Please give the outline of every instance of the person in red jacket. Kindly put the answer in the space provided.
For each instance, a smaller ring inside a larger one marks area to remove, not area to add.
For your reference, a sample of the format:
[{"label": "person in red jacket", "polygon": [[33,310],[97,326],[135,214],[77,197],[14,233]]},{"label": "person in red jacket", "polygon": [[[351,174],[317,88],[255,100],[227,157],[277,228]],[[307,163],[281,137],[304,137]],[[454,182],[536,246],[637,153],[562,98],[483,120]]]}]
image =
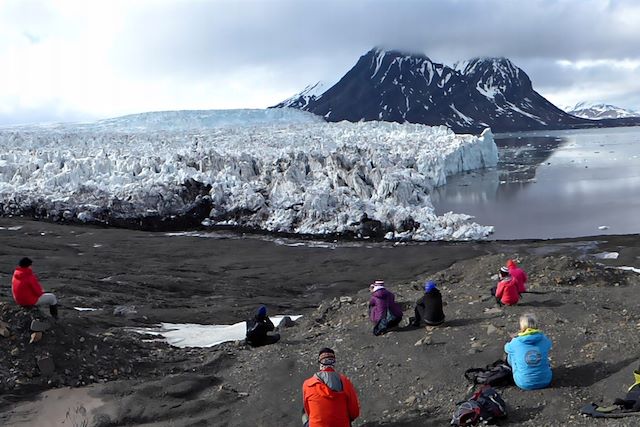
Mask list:
[{"label": "person in red jacket", "polygon": [[492,290],[499,305],[516,305],[520,298],[520,294],[517,287],[517,284],[510,275],[508,269],[502,266],[499,273],[500,281],[495,289],[495,294],[493,288]]},{"label": "person in red jacket", "polygon": [[318,360],[320,365],[320,371],[304,382],[302,386],[304,411],[303,420],[305,426],[312,427],[350,427],[351,423],[360,415],[360,409],[356,391],[350,380],[346,376],[337,373],[334,369],[336,361],[335,352],[329,348],[320,349]]},{"label": "person in red jacket", "polygon": [[31,269],[32,259],[25,257],[20,260],[17,268],[15,269],[12,280],[12,291],[15,302],[20,305],[26,307],[48,305],[52,318],[57,319],[58,315],[57,299],[53,293],[45,293],[37,278]]},{"label": "person in red jacket", "polygon": [[520,268],[518,266],[514,260],[510,259],[506,261],[506,267],[508,268],[510,276],[516,282],[517,288],[520,294],[526,292],[526,285],[528,278],[526,273]]}]

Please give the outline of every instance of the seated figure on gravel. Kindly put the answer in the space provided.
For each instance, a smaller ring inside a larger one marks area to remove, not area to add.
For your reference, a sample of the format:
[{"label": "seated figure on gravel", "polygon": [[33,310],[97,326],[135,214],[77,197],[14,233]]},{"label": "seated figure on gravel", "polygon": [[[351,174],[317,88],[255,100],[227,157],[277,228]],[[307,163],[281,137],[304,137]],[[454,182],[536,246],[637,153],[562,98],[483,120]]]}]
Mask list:
[{"label": "seated figure on gravel", "polygon": [[506,262],[506,266],[508,270],[510,275],[515,282],[519,293],[521,294],[526,292],[526,284],[528,279],[527,275],[522,268],[518,267],[517,262],[509,258]]},{"label": "seated figure on gravel", "polygon": [[261,305],[256,312],[255,316],[253,318],[246,321],[246,343],[254,347],[257,347],[277,343],[281,336],[278,334],[269,335],[268,333],[275,329],[274,325],[267,315],[267,306]]},{"label": "seated figure on gravel", "polygon": [[521,316],[519,321],[520,331],[511,341],[504,346],[504,350],[507,355],[507,363],[512,367],[514,382],[520,388],[526,390],[540,389],[548,386],[552,379],[552,372],[549,361],[548,353],[552,346],[550,339],[543,334],[538,328],[538,323],[536,317],[532,314],[528,313]]},{"label": "seated figure on gravel", "polygon": [[518,289],[516,281],[510,276],[509,271],[507,267],[501,267],[499,273],[500,281],[491,291],[492,295],[495,296],[498,305],[513,305],[517,304],[520,298],[520,293]]},{"label": "seated figure on gravel", "polygon": [[30,258],[24,257],[19,262],[18,266],[13,273],[12,284],[12,292],[15,302],[23,307],[44,306],[48,306],[51,315],[54,319],[58,319],[58,302],[56,296],[52,293],[45,293],[37,278],[31,269],[32,261]]},{"label": "seated figure on gravel", "polygon": [[355,389],[350,380],[344,375],[337,373],[334,368],[336,361],[335,352],[329,348],[324,348],[319,351],[318,361],[320,365],[320,370],[304,382],[302,387],[303,397],[303,415],[302,419],[304,427],[349,427],[354,420],[359,417],[360,411],[358,397]]},{"label": "seated figure on gravel", "polygon": [[417,302],[414,311],[415,317],[410,318],[409,324],[416,327],[419,327],[423,325],[434,326],[442,324],[445,319],[443,308],[442,297],[440,292],[433,281],[426,282],[424,287],[425,293]]},{"label": "seated figure on gravel", "polygon": [[388,331],[389,329],[398,325],[402,319],[403,314],[401,306],[395,300],[395,295],[385,288],[384,281],[380,280],[376,280],[370,287],[371,298],[369,304],[369,315],[374,327],[373,331],[374,335],[381,335]]}]

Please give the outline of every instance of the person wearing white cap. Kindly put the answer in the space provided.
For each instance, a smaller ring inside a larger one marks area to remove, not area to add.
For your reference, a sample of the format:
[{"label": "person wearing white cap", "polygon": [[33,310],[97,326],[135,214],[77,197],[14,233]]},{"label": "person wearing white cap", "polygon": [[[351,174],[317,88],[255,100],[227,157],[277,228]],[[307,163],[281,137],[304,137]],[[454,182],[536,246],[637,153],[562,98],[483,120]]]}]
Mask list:
[{"label": "person wearing white cap", "polygon": [[395,300],[395,295],[385,288],[384,281],[380,280],[376,280],[370,287],[371,297],[369,305],[369,315],[374,327],[373,331],[374,335],[379,335],[383,334],[393,327],[398,325],[402,319],[403,314],[401,306]]}]

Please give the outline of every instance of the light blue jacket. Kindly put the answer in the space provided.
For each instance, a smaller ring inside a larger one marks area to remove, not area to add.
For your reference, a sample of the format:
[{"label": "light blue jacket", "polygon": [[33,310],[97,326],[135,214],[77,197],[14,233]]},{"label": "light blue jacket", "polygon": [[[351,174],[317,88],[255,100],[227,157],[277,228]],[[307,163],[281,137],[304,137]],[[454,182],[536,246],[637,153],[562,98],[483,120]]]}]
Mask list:
[{"label": "light blue jacket", "polygon": [[548,358],[548,353],[552,346],[551,341],[543,333],[536,329],[529,329],[521,333],[504,346],[504,349],[507,354],[507,360],[512,368],[514,380],[517,386],[522,389],[529,390],[544,388],[548,386],[552,379],[552,373]]}]

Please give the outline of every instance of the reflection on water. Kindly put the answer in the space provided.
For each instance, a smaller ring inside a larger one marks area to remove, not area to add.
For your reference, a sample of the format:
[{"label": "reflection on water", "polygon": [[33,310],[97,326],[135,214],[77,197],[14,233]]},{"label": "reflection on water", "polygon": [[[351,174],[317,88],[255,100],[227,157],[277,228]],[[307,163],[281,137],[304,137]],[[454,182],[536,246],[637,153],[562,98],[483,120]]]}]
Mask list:
[{"label": "reflection on water", "polygon": [[[432,196],[437,213],[450,211],[467,213],[476,217],[478,223],[496,226],[494,239],[575,237],[602,234],[623,234],[640,233],[640,132],[640,128],[606,129],[517,134],[495,138],[501,155],[497,168],[480,171],[473,171],[451,177],[447,185],[436,190]],[[604,225],[610,227],[604,231],[597,228]]]}]

